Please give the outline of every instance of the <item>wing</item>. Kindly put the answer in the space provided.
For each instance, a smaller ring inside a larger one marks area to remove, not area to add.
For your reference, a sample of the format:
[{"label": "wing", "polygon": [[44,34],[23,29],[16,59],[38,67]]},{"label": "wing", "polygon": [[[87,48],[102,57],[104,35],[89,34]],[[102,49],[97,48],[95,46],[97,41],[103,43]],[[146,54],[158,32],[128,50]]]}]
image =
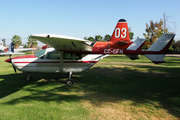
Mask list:
[{"label": "wing", "polygon": [[81,53],[92,52],[92,48],[91,43],[93,42],[90,42],[90,41],[77,38],[60,35],[50,34],[35,34],[30,36],[35,39],[36,39],[41,42],[47,44],[52,47],[56,49],[56,50],[70,52],[79,52]]},{"label": "wing", "polygon": [[0,53],[0,56],[5,55],[21,55],[26,53],[19,53],[7,52],[2,52],[4,53]]},{"label": "wing", "polygon": [[21,49],[14,49],[14,52],[22,52],[33,51],[37,49],[38,48],[23,48]]}]

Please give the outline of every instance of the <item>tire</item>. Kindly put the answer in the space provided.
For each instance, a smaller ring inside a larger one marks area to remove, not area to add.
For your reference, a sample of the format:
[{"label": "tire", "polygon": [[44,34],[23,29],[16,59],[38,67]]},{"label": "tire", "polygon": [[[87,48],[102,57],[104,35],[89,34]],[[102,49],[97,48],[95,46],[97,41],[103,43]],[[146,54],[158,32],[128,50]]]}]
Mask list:
[{"label": "tire", "polygon": [[75,82],[71,79],[67,79],[69,80],[66,80],[66,84],[69,85],[75,84],[73,83]]},{"label": "tire", "polygon": [[27,81],[31,81],[32,80],[31,75],[30,77],[29,75],[25,77],[26,82]]}]

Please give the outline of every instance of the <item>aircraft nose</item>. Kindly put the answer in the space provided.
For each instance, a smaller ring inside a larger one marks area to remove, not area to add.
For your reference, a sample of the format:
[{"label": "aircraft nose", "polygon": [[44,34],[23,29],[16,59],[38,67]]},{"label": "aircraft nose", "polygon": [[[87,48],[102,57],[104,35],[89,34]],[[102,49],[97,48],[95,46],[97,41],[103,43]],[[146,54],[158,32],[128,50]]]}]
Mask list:
[{"label": "aircraft nose", "polygon": [[10,58],[6,60],[4,61],[7,62],[11,63],[11,59]]}]

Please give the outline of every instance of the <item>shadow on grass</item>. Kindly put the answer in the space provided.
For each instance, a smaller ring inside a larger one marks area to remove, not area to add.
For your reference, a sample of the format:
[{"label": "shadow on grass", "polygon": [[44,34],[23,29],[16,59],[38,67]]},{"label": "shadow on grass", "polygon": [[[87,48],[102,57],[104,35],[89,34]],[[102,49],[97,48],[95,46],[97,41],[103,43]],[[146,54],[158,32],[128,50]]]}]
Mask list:
[{"label": "shadow on grass", "polygon": [[25,86],[29,84],[31,84],[31,82],[27,82],[24,80],[23,82],[21,79],[22,75],[20,74],[16,75],[18,74],[10,74],[6,75],[0,75],[0,79],[4,79],[1,81],[0,82],[0,99],[9,95],[15,92],[20,90]]},{"label": "shadow on grass", "polygon": [[[180,83],[180,79],[179,71],[180,73],[180,68],[173,68],[157,66],[150,66],[136,65],[133,70],[126,67],[121,68],[113,67],[94,67],[91,69],[84,72],[75,74],[72,78],[75,80],[75,84],[71,86],[64,85],[64,79],[68,78],[67,74],[33,74],[34,81],[28,82],[22,80],[23,77],[25,77],[25,74],[20,74],[4,75],[0,76],[3,81],[0,81],[0,99],[15,92],[19,90],[29,91],[32,94],[22,97],[16,98],[4,103],[5,104],[15,104],[23,102],[40,101],[47,102],[56,101],[58,104],[64,101],[69,102],[84,100],[90,101],[93,105],[100,106],[107,102],[119,102],[127,100],[134,101],[131,105],[138,106],[146,104],[158,108],[163,108],[169,111],[169,113],[179,118],[180,118]],[[148,68],[148,72],[142,72],[138,70],[140,68]],[[81,90],[84,94],[80,94]],[[71,92],[78,92],[76,93]]]}]

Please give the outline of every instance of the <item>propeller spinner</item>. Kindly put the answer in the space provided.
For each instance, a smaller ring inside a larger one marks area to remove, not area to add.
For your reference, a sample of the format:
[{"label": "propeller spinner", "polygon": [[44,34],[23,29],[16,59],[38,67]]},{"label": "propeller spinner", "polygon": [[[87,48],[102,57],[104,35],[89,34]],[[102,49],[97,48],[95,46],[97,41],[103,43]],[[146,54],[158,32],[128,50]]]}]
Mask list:
[{"label": "propeller spinner", "polygon": [[11,56],[10,54],[10,58],[4,61],[7,62],[11,63],[13,68],[16,74],[17,72],[15,66],[13,65]]}]

